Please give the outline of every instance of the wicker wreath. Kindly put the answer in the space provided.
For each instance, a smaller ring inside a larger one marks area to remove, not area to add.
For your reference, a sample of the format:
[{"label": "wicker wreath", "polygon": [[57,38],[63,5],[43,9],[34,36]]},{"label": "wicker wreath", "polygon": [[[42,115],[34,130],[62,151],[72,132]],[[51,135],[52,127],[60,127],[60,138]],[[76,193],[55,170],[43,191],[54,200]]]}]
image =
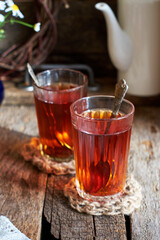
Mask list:
[{"label": "wicker wreath", "polygon": [[57,38],[57,33],[56,22],[55,17],[61,5],[64,4],[67,8],[68,4],[66,0],[58,0],[60,1],[52,0],[36,0],[36,7],[37,5],[36,14],[38,22],[41,22],[42,26],[40,31],[36,33],[28,40],[23,45],[19,46],[18,44],[14,44],[1,54],[0,59],[0,76],[6,76],[12,73],[17,72],[23,72],[26,68],[26,63],[29,62],[30,64],[37,65],[42,63],[47,57],[51,52],[55,46]]}]

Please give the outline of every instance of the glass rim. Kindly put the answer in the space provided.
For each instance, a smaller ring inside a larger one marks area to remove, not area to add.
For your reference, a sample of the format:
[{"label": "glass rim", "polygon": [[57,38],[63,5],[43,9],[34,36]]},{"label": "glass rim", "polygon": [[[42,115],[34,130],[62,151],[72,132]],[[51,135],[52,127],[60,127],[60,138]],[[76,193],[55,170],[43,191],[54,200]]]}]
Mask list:
[{"label": "glass rim", "polygon": [[[36,85],[34,81],[33,80],[33,84],[36,88],[50,92],[56,92],[61,93],[68,92],[72,92],[83,87],[84,85],[88,83],[88,79],[86,75],[83,73],[77,70],[75,70],[67,68],[52,68],[54,69],[45,70],[37,74],[36,77],[39,78],[37,77],[48,72],[61,71],[73,72],[78,74],[79,75],[83,76],[84,81],[83,84],[76,86],[70,89],[65,89],[61,90],[55,89],[56,90],[49,89],[45,89],[44,86],[40,86]],[[49,86],[48,84],[47,86]]]},{"label": "glass rim", "polygon": [[86,99],[97,98],[101,97],[103,98],[107,98],[114,99],[114,96],[110,95],[96,95],[94,96],[89,96],[81,98],[77,100],[71,104],[70,109],[71,113],[82,119],[86,120],[95,121],[102,121],[102,122],[106,121],[110,122],[113,121],[117,121],[125,119],[132,115],[135,111],[135,107],[134,107],[133,103],[132,103],[128,100],[127,99],[123,99],[122,103],[124,102],[130,104],[132,108],[131,112],[129,112],[129,113],[119,117],[115,118],[102,119],[98,118],[94,118],[83,116],[80,114],[75,112],[73,108],[76,103],[77,105],[77,103]]}]

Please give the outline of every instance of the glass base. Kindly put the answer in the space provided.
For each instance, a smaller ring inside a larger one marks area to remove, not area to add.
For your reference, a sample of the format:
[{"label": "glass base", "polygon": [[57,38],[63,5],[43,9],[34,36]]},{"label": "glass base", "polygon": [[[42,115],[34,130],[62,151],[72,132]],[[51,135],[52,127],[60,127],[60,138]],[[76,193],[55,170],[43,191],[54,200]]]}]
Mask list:
[{"label": "glass base", "polygon": [[72,155],[68,157],[63,158],[59,157],[56,157],[50,156],[46,154],[41,150],[41,155],[47,158],[49,161],[53,161],[61,163],[64,162],[69,162],[74,159],[74,156]]},{"label": "glass base", "polygon": [[79,184],[77,178],[76,181],[76,188],[79,195],[81,197],[84,199],[91,201],[104,202],[104,200],[109,200],[107,201],[111,200],[116,197],[119,197],[123,194],[124,190],[124,188],[122,191],[112,195],[101,196],[97,196],[91,195],[87,193],[86,193],[82,190],[80,189]]}]

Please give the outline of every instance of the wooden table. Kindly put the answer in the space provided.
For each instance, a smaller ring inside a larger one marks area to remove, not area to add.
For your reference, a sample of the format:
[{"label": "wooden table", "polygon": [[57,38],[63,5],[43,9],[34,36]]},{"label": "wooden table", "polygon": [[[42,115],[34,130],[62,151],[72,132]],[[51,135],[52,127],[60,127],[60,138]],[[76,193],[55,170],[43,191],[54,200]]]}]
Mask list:
[{"label": "wooden table", "polygon": [[[133,175],[142,187],[143,200],[140,208],[131,215],[127,216],[120,215],[116,216],[93,216],[77,212],[70,207],[67,200],[63,194],[64,183],[67,183],[72,176],[70,175],[62,176],[46,175],[38,170],[29,163],[25,163],[18,151],[24,143],[30,140],[31,137],[38,135],[37,125],[32,93],[26,93],[9,85],[6,85],[6,98],[0,108],[0,205],[0,215],[4,215],[8,217],[16,227],[32,240],[49,240],[57,239],[66,240],[89,240],[93,239],[100,240],[124,240],[128,239],[139,240],[160,240],[160,184],[160,150],[159,146],[160,142],[160,106],[145,107],[137,106],[136,109],[132,133],[128,169],[128,173]],[[103,88],[101,93],[107,94],[110,93],[109,88]]]}]

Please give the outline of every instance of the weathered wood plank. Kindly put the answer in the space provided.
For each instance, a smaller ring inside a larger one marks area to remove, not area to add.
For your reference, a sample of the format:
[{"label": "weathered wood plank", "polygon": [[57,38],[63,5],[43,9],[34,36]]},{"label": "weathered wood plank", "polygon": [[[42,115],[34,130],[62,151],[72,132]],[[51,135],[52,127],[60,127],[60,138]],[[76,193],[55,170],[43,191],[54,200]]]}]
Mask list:
[{"label": "weathered wood plank", "polygon": [[41,173],[29,163],[24,162],[23,158],[18,152],[24,143],[30,139],[29,137],[23,134],[12,131],[5,129],[0,128],[0,188],[0,214],[8,217],[16,227],[32,240],[36,240],[40,239],[41,229],[41,222],[42,214],[46,183],[47,175]]},{"label": "weathered wood plank", "polygon": [[96,240],[122,240],[127,239],[126,235],[125,220],[123,215],[119,215],[115,216],[95,216],[94,219],[95,224]]},{"label": "weathered wood plank", "polygon": [[[13,105],[12,107],[8,106],[1,106],[0,109],[0,127],[2,127],[29,135],[33,136],[37,136],[38,135],[38,131],[36,115],[34,106],[19,106]],[[19,99],[19,102],[23,100]]]},{"label": "weathered wood plank", "polygon": [[34,101],[33,92],[30,92],[23,89],[21,89],[15,86],[15,83],[10,81],[6,82],[4,80],[3,84],[5,89],[5,97],[3,101],[3,105],[33,105],[34,103]]},{"label": "weathered wood plank", "polygon": [[131,217],[132,236],[132,240],[149,240],[160,240],[160,160],[160,146],[159,148],[160,140],[160,107],[137,107],[135,116],[131,143],[129,165],[129,172],[132,172],[137,180],[138,180],[142,187],[143,200],[140,209],[134,212]]},{"label": "weathered wood plank", "polygon": [[34,107],[12,106],[13,107],[5,106],[0,106],[0,126],[4,128],[0,128],[0,199],[0,214],[8,217],[12,221],[15,226],[27,236],[33,240],[37,240],[40,239],[41,227],[41,221],[42,217],[43,205],[45,194],[45,189],[46,185],[47,175],[41,173],[34,167],[29,163],[25,163],[21,157],[18,152],[23,143],[30,140],[30,135],[36,136],[38,132],[36,119]]},{"label": "weathered wood plank", "polygon": [[126,240],[126,236],[125,221],[123,215],[113,216],[102,216],[96,217],[82,213],[79,213],[71,208],[69,205],[68,198],[64,197],[63,190],[64,186],[69,180],[73,176],[53,176],[53,175],[49,177],[47,186],[46,197],[44,208],[44,214],[47,220],[51,225],[51,233],[55,239],[68,240],[79,240],[77,239],[86,240],[94,240],[92,239],[101,240],[118,240],[116,239],[122,240]]},{"label": "weathered wood plank", "polygon": [[[132,240],[136,240],[140,239],[145,240],[151,239],[152,240],[160,240],[160,231],[159,227],[160,223],[160,196],[159,192],[160,165],[159,161],[160,155],[159,143],[160,141],[160,107],[149,107],[136,107],[136,112],[134,120],[131,143],[129,165],[129,173],[133,173],[135,177],[142,186],[143,199],[142,204],[140,209],[135,211],[131,216],[131,226]],[[61,230],[62,222],[69,225],[69,229],[74,232],[74,227],[69,219],[73,219],[72,215],[67,218],[65,214],[70,207],[64,202],[68,200],[62,195],[62,188],[56,189],[59,185],[61,181],[61,177],[57,177],[57,181],[55,176],[50,176],[48,179],[46,194],[44,213],[47,220],[51,225],[51,231],[55,237],[60,238],[59,233],[66,237],[64,226]],[[0,106],[0,126],[6,127],[29,135],[36,136],[38,133],[34,106],[29,107],[27,106]],[[119,229],[117,229],[117,225],[124,230],[124,220],[121,215],[121,221],[115,216],[114,224],[111,224],[112,217],[94,217],[89,224],[94,224],[94,229],[88,231],[92,240],[96,232],[97,240],[105,239],[97,234],[106,233],[106,239],[113,239],[104,231],[108,228],[114,237],[117,230],[117,235],[114,239],[121,239],[120,237],[125,235],[125,233],[121,231],[121,235],[118,235]],[[7,167],[9,145],[5,150],[4,145],[0,145],[0,150],[3,148],[3,153],[0,152],[0,159],[4,159],[0,166],[3,170],[6,164]],[[12,135],[3,135],[3,141],[0,142],[1,144],[5,141],[14,145],[11,153],[17,160],[17,155],[14,151],[19,140],[12,141],[7,138],[12,138]],[[13,189],[9,181],[7,176],[3,187],[8,186],[4,189]],[[85,221],[82,214],[80,214],[73,210],[71,210],[79,216],[80,221]],[[2,205],[4,201],[0,201],[0,210]],[[66,176],[63,181],[67,181],[69,180]],[[57,199],[60,200],[58,205],[56,205]],[[67,209],[67,210],[63,208],[63,202]],[[13,174],[15,173],[14,164],[13,166]],[[4,204],[8,204],[8,198]],[[19,103],[23,103],[20,99],[19,97]],[[17,175],[21,174],[21,169]],[[116,219],[120,222],[116,224]],[[107,89],[104,93],[108,94]],[[24,176],[28,179],[27,174]],[[0,135],[0,139],[2,139],[1,133]],[[18,162],[22,161],[18,158]],[[6,174],[10,172],[6,170]],[[7,181],[9,185],[5,185]],[[63,220],[63,215],[66,221]],[[18,213],[15,216],[16,219]],[[56,221],[56,215],[58,220]]]}]

